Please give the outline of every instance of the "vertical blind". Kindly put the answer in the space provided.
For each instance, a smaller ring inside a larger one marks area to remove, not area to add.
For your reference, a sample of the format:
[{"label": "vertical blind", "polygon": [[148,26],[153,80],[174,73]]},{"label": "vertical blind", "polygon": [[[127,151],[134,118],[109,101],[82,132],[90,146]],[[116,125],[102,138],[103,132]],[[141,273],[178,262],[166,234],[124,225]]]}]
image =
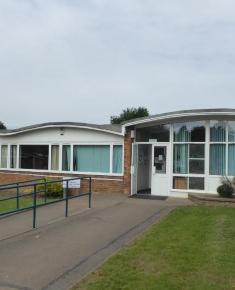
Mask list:
[{"label": "vertical blind", "polygon": [[231,176],[235,176],[235,144],[229,144],[228,149],[228,175]]},{"label": "vertical blind", "polygon": [[10,167],[12,168],[16,168],[17,158],[17,146],[15,145],[11,145],[10,150]]},{"label": "vertical blind", "polygon": [[226,145],[224,144],[211,144],[210,147],[210,174],[213,175],[225,175],[226,173]]},{"label": "vertical blind", "polygon": [[52,145],[51,148],[51,169],[54,170],[59,170],[59,145]]},{"label": "vertical blind", "polygon": [[122,173],[122,146],[120,145],[114,145],[113,148],[113,173]]},{"label": "vertical blind", "polygon": [[108,145],[76,145],[78,146],[74,146],[74,171],[85,172],[92,172],[109,173],[110,171],[110,146]]},{"label": "vertical blind", "polygon": [[1,148],[1,168],[7,168],[7,160],[8,146],[6,145],[2,145]]},{"label": "vertical blind", "polygon": [[71,150],[70,145],[63,145],[62,154],[62,170],[65,171],[70,171],[71,157]]},{"label": "vertical blind", "polygon": [[188,144],[175,144],[174,147],[174,173],[187,174],[188,172]]}]

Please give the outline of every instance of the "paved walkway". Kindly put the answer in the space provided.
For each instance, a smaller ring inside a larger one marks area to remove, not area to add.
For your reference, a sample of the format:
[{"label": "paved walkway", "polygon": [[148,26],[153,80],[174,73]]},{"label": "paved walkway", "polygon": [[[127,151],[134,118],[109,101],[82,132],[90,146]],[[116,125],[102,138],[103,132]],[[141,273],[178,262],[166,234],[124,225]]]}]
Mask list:
[{"label": "paved walkway", "polygon": [[[85,276],[89,272],[94,270],[106,259],[121,247],[130,241],[177,206],[190,204],[188,200],[170,198],[165,201],[132,199],[119,195],[112,196],[104,195],[94,196],[93,209],[86,209],[87,204],[87,200],[83,200],[80,205],[71,204],[70,213],[74,214],[65,220],[63,217],[63,213],[61,205],[57,205],[41,208],[38,212],[40,219],[41,228],[21,234],[18,233],[23,230],[29,230],[31,225],[31,218],[30,213],[24,213],[4,220],[0,220],[0,254],[0,290],[16,289],[33,290],[63,290],[68,289]],[[16,236],[10,238],[9,238],[10,233]],[[10,231],[7,231],[8,224],[9,222]],[[60,222],[51,222],[60,219]]]}]

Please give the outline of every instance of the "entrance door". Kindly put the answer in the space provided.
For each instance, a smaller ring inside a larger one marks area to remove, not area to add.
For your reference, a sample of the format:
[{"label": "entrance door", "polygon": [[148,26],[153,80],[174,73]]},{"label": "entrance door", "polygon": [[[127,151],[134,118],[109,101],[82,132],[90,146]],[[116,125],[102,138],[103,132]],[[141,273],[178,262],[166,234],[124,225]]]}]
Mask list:
[{"label": "entrance door", "polygon": [[154,195],[161,195],[165,196],[169,195],[169,145],[164,143],[159,144],[158,142],[158,144],[153,146],[153,150],[152,155],[153,156],[152,163],[152,175],[151,190],[151,194]]}]

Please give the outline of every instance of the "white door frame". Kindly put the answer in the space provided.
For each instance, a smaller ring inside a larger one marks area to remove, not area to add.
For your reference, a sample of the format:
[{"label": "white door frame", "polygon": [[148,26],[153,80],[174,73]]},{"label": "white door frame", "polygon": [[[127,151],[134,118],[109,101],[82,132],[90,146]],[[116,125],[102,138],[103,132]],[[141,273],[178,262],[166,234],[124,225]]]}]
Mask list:
[{"label": "white door frame", "polygon": [[[170,143],[168,142],[158,142],[152,145],[152,173],[151,180],[152,178],[151,187],[151,194],[155,195],[153,193],[154,186],[153,188],[153,178],[158,176],[166,179],[166,192],[161,192],[161,190],[160,189],[158,193],[157,191],[157,195],[161,195],[168,196],[170,191],[171,186],[170,179],[170,166],[171,162],[170,153]],[[154,161],[154,148],[157,147],[166,147],[166,173],[163,174],[159,173],[153,173],[155,172]]]},{"label": "white door frame", "polygon": [[[155,147],[153,146],[159,144],[156,142],[133,142],[132,145],[132,150],[131,167],[131,195],[136,194],[134,193],[133,192],[133,182],[135,181],[133,181],[135,173],[135,170],[137,170],[137,177],[138,175],[138,166],[136,169],[133,163],[134,161],[134,153],[133,155],[134,149],[134,145],[137,145],[137,155],[138,153],[138,145],[151,145],[152,147],[152,151],[153,149]],[[151,177],[152,179],[152,176]]]}]

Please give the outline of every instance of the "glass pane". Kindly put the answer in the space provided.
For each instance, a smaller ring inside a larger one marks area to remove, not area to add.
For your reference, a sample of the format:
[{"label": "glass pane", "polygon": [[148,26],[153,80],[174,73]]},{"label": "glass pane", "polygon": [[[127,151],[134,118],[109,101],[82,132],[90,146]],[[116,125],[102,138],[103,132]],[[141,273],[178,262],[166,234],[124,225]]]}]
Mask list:
[{"label": "glass pane", "polygon": [[122,155],[123,147],[120,145],[116,145],[114,146],[113,147],[113,173],[122,173]]},{"label": "glass pane", "polygon": [[109,173],[110,171],[110,146],[108,145],[76,145],[78,146],[74,146],[74,171],[85,172],[90,172]]},{"label": "glass pane", "polygon": [[204,152],[204,144],[190,144],[190,150],[189,157],[192,158],[204,158],[205,153]]},{"label": "glass pane", "polygon": [[11,145],[10,150],[10,167],[12,168],[16,168],[17,158],[17,146],[15,145]]},{"label": "glass pane", "polygon": [[178,123],[177,123],[173,125],[174,131],[174,141],[177,142],[205,142],[205,123],[201,121],[199,122],[200,121],[196,122]]},{"label": "glass pane", "polygon": [[228,141],[231,142],[235,142],[235,121],[229,121],[228,124]]},{"label": "glass pane", "polygon": [[174,165],[173,163],[174,173],[188,174],[188,145],[186,144],[175,144],[174,147]]},{"label": "glass pane", "polygon": [[20,168],[25,169],[33,169],[48,170],[48,158],[49,146],[47,145],[21,145],[20,148]]},{"label": "glass pane", "polygon": [[65,171],[70,171],[71,157],[71,146],[69,145],[63,145],[62,150],[62,170]]},{"label": "glass pane", "polygon": [[226,173],[225,167],[226,165],[226,159],[225,161],[226,155],[226,145],[224,144],[211,144],[210,147],[210,175],[225,175]]},{"label": "glass pane", "polygon": [[230,144],[228,148],[228,175],[231,176],[235,176],[235,144]]},{"label": "glass pane", "polygon": [[176,189],[188,189],[188,178],[186,177],[173,177],[173,188]]},{"label": "glass pane", "polygon": [[154,149],[154,162],[155,172],[158,173],[165,174],[166,172],[166,166],[167,150],[165,146],[155,146]]},{"label": "glass pane", "polygon": [[199,190],[204,190],[204,178],[192,177],[190,177],[189,180],[189,189],[194,190],[194,189]]},{"label": "glass pane", "polygon": [[226,122],[224,121],[210,121],[210,141],[213,142],[225,142],[226,140]]},{"label": "glass pane", "polygon": [[162,124],[160,125],[143,128],[140,128],[136,130],[136,141],[139,142],[149,142],[149,139],[155,139],[159,142],[169,142],[170,130],[170,126],[168,125]]},{"label": "glass pane", "polygon": [[51,169],[54,170],[59,170],[59,145],[52,145],[51,148]]},{"label": "glass pane", "polygon": [[8,150],[8,146],[6,145],[2,145],[1,148],[1,168],[7,168],[7,160]]},{"label": "glass pane", "polygon": [[204,160],[192,159],[190,159],[189,162],[189,173],[196,174],[204,174]]}]

